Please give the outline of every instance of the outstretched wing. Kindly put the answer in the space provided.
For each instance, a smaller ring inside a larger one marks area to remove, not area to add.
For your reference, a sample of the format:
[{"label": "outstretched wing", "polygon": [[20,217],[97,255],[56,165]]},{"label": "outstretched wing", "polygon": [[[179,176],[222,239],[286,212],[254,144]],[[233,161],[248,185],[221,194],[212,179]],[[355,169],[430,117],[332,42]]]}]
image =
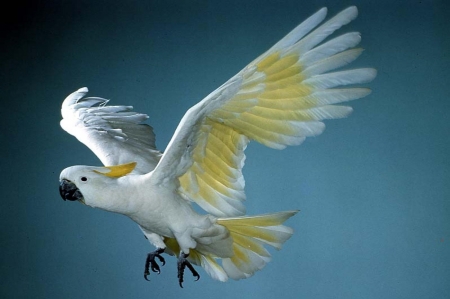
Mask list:
[{"label": "outstretched wing", "polygon": [[132,111],[133,107],[129,106],[107,106],[108,100],[96,97],[83,97],[88,93],[88,88],[81,88],[68,96],[63,102],[61,111],[63,118],[60,123],[62,128],[75,137],[93,151],[105,166],[123,164],[131,162],[138,162],[134,172],[143,174],[152,171],[159,161],[161,154],[156,148],[155,143],[155,137],[152,127],[141,123],[149,117],[143,114]]},{"label": "outstretched wing", "polygon": [[347,88],[335,88],[343,85],[358,84],[371,81],[376,75],[376,70],[368,68],[330,72],[355,60],[363,50],[355,47],[360,41],[360,34],[356,32],[344,34],[318,46],[326,37],[355,18],[358,12],[356,7],[349,7],[316,29],[326,16],[327,10],[323,8],[302,23],[265,53],[259,57],[226,83],[190,109],[185,114],[159,163],[151,176],[152,183],[158,184],[179,181],[179,192],[187,198],[196,202],[206,211],[218,216],[235,216],[245,214],[245,208],[242,202],[245,198],[242,171],[245,157],[244,150],[250,139],[276,149],[282,149],[289,145],[299,145],[306,137],[320,134],[324,129],[323,119],[345,118],[352,111],[351,107],[332,105],[339,103],[364,97],[370,93],[370,89],[357,87]]}]

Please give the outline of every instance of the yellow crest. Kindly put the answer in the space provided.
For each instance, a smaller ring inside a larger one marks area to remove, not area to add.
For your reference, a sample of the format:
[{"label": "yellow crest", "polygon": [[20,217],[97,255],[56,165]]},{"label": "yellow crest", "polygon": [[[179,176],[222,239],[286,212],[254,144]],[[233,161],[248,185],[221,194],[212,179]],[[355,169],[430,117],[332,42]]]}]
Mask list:
[{"label": "yellow crest", "polygon": [[137,162],[133,162],[129,163],[112,166],[108,166],[104,167],[105,171],[109,171],[108,172],[104,172],[96,170],[94,170],[94,172],[113,178],[118,178],[126,175],[132,172],[136,166]]}]

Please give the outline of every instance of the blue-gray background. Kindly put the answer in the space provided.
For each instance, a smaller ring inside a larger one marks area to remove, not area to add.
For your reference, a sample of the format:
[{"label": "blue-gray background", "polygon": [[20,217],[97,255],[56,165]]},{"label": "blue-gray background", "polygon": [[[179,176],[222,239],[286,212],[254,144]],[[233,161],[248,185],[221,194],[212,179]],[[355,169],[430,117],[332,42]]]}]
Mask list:
[{"label": "blue-gray background", "polygon": [[[303,1],[131,1],[18,1],[13,8],[2,8],[1,77],[1,227],[0,298],[276,298],[450,298],[450,152],[449,121],[450,101],[450,7],[447,1],[348,1]],[[74,164],[99,165],[97,158],[85,147],[59,127],[61,101],[72,91],[87,85],[93,95],[112,99],[112,103],[133,105],[137,111],[148,113],[157,134],[157,145],[163,150],[184,112],[268,48],[296,25],[321,7],[328,6],[330,16],[353,3],[360,8],[360,17],[339,32],[357,30],[363,33],[362,45],[366,50],[353,66],[370,66],[378,68],[378,77],[370,86],[374,91],[369,97],[352,103],[355,111],[349,119],[327,122],[327,129],[321,136],[309,139],[300,147],[277,151],[252,143],[248,149],[245,169],[248,213],[253,214],[300,208],[300,213],[287,223],[297,231],[280,252],[273,251],[273,262],[250,279],[225,283],[213,281],[201,269],[202,279],[195,284],[188,274],[184,290],[178,287],[174,260],[169,258],[160,275],[152,275],[149,283],[142,278],[145,255],[151,248],[136,225],[127,218],[62,200],[58,193],[58,178],[60,170]]]}]

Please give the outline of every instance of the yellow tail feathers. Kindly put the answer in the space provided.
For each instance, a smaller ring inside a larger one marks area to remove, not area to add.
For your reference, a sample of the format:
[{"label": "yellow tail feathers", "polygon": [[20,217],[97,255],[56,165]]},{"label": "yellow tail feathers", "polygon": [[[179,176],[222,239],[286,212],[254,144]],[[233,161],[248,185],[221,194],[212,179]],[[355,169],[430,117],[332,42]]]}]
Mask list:
[{"label": "yellow tail feathers", "polygon": [[291,237],[293,233],[292,229],[283,225],[286,220],[296,214],[298,211],[288,211],[271,214],[262,215],[250,217],[242,217],[218,219],[217,223],[226,227],[230,232],[233,241],[233,249],[234,255],[230,258],[226,258],[222,259],[222,266],[228,277],[235,279],[239,279],[246,278],[253,275],[256,271],[261,270],[270,259],[270,254],[263,245],[269,245],[277,249],[281,249],[281,245]]},{"label": "yellow tail feathers", "polygon": [[[269,245],[279,250],[284,242],[288,240],[293,234],[293,229],[283,225],[285,221],[297,213],[299,211],[287,211],[256,216],[246,216],[230,218],[219,218],[216,223],[227,228],[233,240],[233,256],[226,258],[221,258],[195,249],[191,249],[188,258],[191,262],[204,268],[207,273],[213,278],[220,281],[226,281],[230,278],[237,280],[252,276],[255,272],[262,269],[271,258],[270,254],[263,245]],[[178,255],[180,248],[176,240],[172,238],[166,238],[164,241],[167,246],[166,252]],[[221,265],[217,262],[220,258],[222,261]]]}]

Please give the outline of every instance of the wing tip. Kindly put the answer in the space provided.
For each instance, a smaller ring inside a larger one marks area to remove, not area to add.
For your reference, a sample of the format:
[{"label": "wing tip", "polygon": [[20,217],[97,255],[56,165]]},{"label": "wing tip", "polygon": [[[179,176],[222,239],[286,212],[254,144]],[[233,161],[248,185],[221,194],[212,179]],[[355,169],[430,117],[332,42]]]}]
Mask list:
[{"label": "wing tip", "polygon": [[327,12],[328,14],[328,9],[327,7],[323,7],[317,11],[316,14],[324,14],[326,17]]},{"label": "wing tip", "polygon": [[351,6],[350,6],[342,11],[343,12],[345,12],[349,14],[350,16],[351,14],[351,19],[355,19],[358,15],[359,12],[357,6],[353,5]]},{"label": "wing tip", "polygon": [[79,92],[86,92],[87,93],[89,91],[87,87],[84,87],[80,88],[76,91]]},{"label": "wing tip", "polygon": [[77,101],[85,96],[88,92],[88,88],[87,87],[84,87],[80,88],[66,97],[62,104],[62,111],[63,111],[70,106],[76,103],[77,103]]}]

